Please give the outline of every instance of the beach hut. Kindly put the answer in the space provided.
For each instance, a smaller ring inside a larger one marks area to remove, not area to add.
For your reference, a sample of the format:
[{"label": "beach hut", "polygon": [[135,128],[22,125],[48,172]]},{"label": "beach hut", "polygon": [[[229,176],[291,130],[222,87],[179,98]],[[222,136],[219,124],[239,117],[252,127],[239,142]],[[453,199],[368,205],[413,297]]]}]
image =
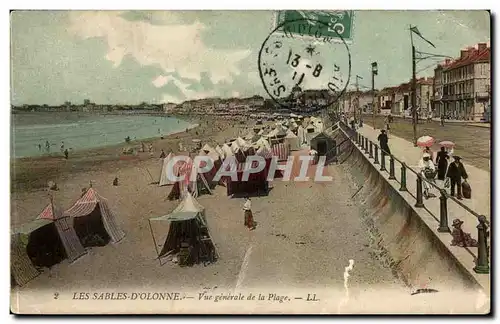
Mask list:
[{"label": "beach hut", "polygon": [[[208,227],[204,207],[188,192],[175,210],[171,213],[167,215],[148,219],[156,254],[161,266],[161,259],[170,255],[176,256],[180,266],[189,266],[203,262],[215,262],[219,256]],[[152,223],[169,223],[169,229],[166,238],[162,240],[163,244],[158,245],[153,229]]]},{"label": "beach hut", "polygon": [[169,153],[167,157],[165,157],[162,161],[162,166],[159,180],[158,182],[159,186],[171,185],[174,183],[168,177],[168,168],[173,166],[169,166],[169,162],[174,158],[174,154],[173,153]]},{"label": "beach hut", "polygon": [[[236,162],[236,165],[227,165],[225,170],[230,171],[234,166],[237,174],[236,179],[228,176],[223,177],[226,183],[227,195],[234,197],[242,197],[248,195],[257,194],[259,195],[268,193],[268,183],[267,178],[272,155],[269,154],[265,151],[261,151],[262,156],[266,159],[266,166],[260,172],[248,174],[248,179],[243,179],[244,171],[249,169],[250,167],[255,168],[257,167],[257,161]],[[252,162],[252,166],[248,164]]]},{"label": "beach hut", "polygon": [[292,151],[299,150],[300,148],[299,140],[298,136],[293,133],[293,132],[289,130],[288,129],[287,134],[285,137],[285,145],[287,145],[290,151]]},{"label": "beach hut", "polygon": [[106,198],[102,197],[93,188],[89,188],[81,198],[77,200],[73,206],[63,213],[65,217],[71,217],[73,220],[73,226],[83,246],[99,246],[106,245],[108,242],[117,243],[125,237],[125,233],[120,228],[117,223],[116,218],[109,206]]},{"label": "beach hut", "polygon": [[317,150],[319,156],[326,156],[326,162],[330,162],[331,160],[336,158],[336,141],[325,133],[321,132],[316,135],[310,139],[310,145],[311,149]]}]

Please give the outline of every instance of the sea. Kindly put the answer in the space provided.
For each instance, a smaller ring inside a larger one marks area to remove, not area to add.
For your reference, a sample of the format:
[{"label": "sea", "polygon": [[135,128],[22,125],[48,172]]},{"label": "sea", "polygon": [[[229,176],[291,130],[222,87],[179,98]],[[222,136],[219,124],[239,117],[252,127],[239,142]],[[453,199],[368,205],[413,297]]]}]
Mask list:
[{"label": "sea", "polygon": [[[11,157],[15,158],[40,156],[60,152],[62,144],[70,152],[124,143],[127,136],[132,140],[140,140],[184,131],[195,126],[185,121],[173,117],[144,115],[100,115],[70,112],[52,113],[21,113],[11,115]],[[46,141],[50,144],[49,148],[46,147]]]}]

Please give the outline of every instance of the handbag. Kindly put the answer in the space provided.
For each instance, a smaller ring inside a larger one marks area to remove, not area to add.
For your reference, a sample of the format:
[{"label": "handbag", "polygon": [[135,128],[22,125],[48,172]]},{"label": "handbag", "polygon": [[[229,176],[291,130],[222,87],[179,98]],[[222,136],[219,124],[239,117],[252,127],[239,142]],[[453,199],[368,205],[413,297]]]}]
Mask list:
[{"label": "handbag", "polygon": [[444,183],[444,188],[450,188],[451,182],[450,178],[448,177],[446,177]]},{"label": "handbag", "polygon": [[468,182],[466,180],[461,184],[462,188],[462,193],[464,198],[467,199],[471,199],[471,188]]}]

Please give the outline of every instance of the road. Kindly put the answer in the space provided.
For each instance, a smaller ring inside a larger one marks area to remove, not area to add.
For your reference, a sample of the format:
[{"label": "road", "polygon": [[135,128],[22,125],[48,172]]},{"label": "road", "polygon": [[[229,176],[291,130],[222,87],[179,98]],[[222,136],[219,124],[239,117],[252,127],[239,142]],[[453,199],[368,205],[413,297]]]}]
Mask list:
[{"label": "road", "polygon": [[[486,171],[490,171],[490,147],[491,129],[489,128],[466,125],[458,123],[445,123],[445,126],[440,126],[439,122],[433,121],[429,123],[422,121],[417,125],[417,137],[425,135],[433,136],[436,140],[436,143],[445,140],[453,141],[457,145],[455,149],[455,154],[461,156],[464,162],[475,166]],[[393,122],[390,126],[390,132],[396,136],[403,138],[409,141],[413,141],[413,126],[410,119],[394,118]],[[384,117],[375,117],[376,128],[380,128],[383,125]],[[364,115],[364,123],[373,126],[373,121],[372,116]],[[437,145],[432,149],[435,151],[439,149]]]}]

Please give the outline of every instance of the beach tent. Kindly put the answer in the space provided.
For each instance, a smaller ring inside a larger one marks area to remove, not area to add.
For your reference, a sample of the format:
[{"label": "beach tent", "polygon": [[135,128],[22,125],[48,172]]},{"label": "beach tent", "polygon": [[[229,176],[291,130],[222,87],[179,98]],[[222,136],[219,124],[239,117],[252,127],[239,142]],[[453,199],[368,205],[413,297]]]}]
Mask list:
[{"label": "beach tent", "polygon": [[85,254],[86,252],[80,241],[76,232],[73,226],[73,220],[69,217],[63,216],[63,210],[59,208],[55,207],[54,203],[49,203],[46,207],[38,216],[37,219],[47,220],[51,222],[55,227],[67,257],[70,262],[74,261]]},{"label": "beach tent", "polygon": [[89,188],[81,198],[77,200],[73,206],[64,212],[64,216],[73,218],[73,226],[83,246],[101,246],[106,244],[110,241],[115,244],[120,241],[125,237],[125,233],[121,230],[117,223],[116,218],[109,206],[106,198],[102,197],[93,188]]},{"label": "beach tent", "polygon": [[288,157],[290,154],[290,150],[288,146],[284,143],[275,143],[277,144],[273,144],[271,148],[272,155],[278,157],[278,161],[287,161]]},{"label": "beach tent", "polygon": [[[14,286],[15,284],[22,286],[37,277],[40,273],[34,265],[27,253],[28,238],[31,231],[25,226],[24,228],[15,228],[12,233],[10,239],[10,264],[11,276]],[[38,220],[39,225],[29,224],[35,227],[40,226],[40,227],[50,223],[50,222],[42,220]]]},{"label": "beach tent", "polygon": [[169,153],[167,157],[165,157],[162,161],[162,167],[160,175],[159,183],[159,187],[160,186],[170,185],[174,183],[168,178],[168,165],[174,156],[174,154],[173,153]]},{"label": "beach tent", "polygon": [[326,161],[329,162],[336,159],[336,141],[325,133],[321,132],[316,135],[310,139],[310,144],[311,148],[317,151],[319,156],[326,156]]},{"label": "beach tent", "polygon": [[[266,161],[266,165],[262,171],[255,173],[250,173],[247,180],[243,180],[244,171],[251,167],[257,167],[257,162],[255,161],[236,162],[237,179],[233,181],[232,177],[226,176],[223,177],[226,183],[227,195],[235,197],[240,196],[240,197],[255,193],[262,194],[268,194],[268,184],[267,177],[271,160],[270,158]],[[227,171],[231,170],[231,165],[227,165]],[[250,162],[254,165],[249,165]]]},{"label": "beach tent", "polygon": [[297,130],[297,135],[299,139],[299,144],[301,145],[306,143],[306,132],[304,128],[300,125]]},{"label": "beach tent", "polygon": [[[162,266],[161,259],[170,255],[176,255],[180,266],[188,266],[202,262],[215,262],[219,256],[208,227],[204,207],[188,192],[176,209],[171,213],[167,215],[149,219],[149,224],[158,259]],[[157,223],[164,222],[169,223],[169,228],[167,236],[162,245],[158,245],[153,229],[152,223]]]},{"label": "beach tent", "polygon": [[271,148],[271,146],[268,140],[263,137],[261,137],[261,138],[257,140],[255,144],[258,149],[264,147],[270,150]]},{"label": "beach tent", "polygon": [[70,217],[62,217],[62,210],[54,207],[52,202],[40,213],[36,219],[26,224],[15,227],[11,234],[11,273],[15,284],[22,286],[40,274],[36,267],[51,267],[56,264],[67,258],[71,263],[86,253],[77,236],[74,229]]},{"label": "beach tent", "polygon": [[287,145],[288,146],[290,151],[292,151],[299,150],[300,148],[299,140],[298,136],[293,133],[293,132],[289,130],[288,129],[287,134],[285,137],[285,145]]},{"label": "beach tent", "polygon": [[209,144],[205,144],[202,148],[201,150],[205,152],[206,153],[207,153],[212,150],[212,148]]},{"label": "beach tent", "polygon": [[[175,176],[180,178],[180,180],[176,181],[172,187],[171,191],[166,199],[172,200],[179,199],[185,196],[188,192],[192,194],[194,198],[202,194],[206,191],[208,194],[212,194],[209,183],[206,178],[204,173],[200,173],[197,166],[193,164],[193,160],[188,161],[190,162],[182,161],[174,165],[173,172]],[[196,173],[196,177],[191,178],[192,173]]]}]

